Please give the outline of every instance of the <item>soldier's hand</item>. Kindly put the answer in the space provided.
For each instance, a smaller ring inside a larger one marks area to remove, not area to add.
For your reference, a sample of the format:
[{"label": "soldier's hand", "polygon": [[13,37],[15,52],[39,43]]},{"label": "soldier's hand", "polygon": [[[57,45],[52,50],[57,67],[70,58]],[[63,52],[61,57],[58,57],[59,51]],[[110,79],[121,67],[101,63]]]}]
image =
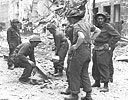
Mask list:
[{"label": "soldier's hand", "polygon": [[34,62],[30,60],[27,61],[33,66],[35,66]]},{"label": "soldier's hand", "polygon": [[77,49],[76,45],[72,45],[70,49],[71,51],[75,51]]},{"label": "soldier's hand", "polygon": [[108,43],[106,43],[105,45],[104,43],[104,48],[108,50],[110,49],[110,47]]},{"label": "soldier's hand", "polygon": [[35,75],[37,71],[36,67],[35,67],[32,72],[32,76],[34,76]]}]

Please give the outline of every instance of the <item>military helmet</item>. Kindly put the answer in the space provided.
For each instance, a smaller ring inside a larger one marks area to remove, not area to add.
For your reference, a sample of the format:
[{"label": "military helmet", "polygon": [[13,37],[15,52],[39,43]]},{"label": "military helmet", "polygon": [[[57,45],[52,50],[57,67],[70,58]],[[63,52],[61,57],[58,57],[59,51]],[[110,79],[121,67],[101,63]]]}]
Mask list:
[{"label": "military helmet", "polygon": [[55,24],[51,23],[50,22],[47,26],[47,29],[56,29],[57,28]]},{"label": "military helmet", "polygon": [[105,13],[107,20],[110,20],[110,14],[107,12],[105,12]]},{"label": "military helmet", "polygon": [[41,42],[41,40],[40,36],[36,35],[32,35],[29,40],[31,42]]},{"label": "military helmet", "polygon": [[18,19],[14,19],[10,22],[15,23],[20,23]]},{"label": "military helmet", "polygon": [[68,17],[66,18],[83,18],[85,14],[85,10],[82,10],[74,9],[69,11],[68,11],[66,16]]},{"label": "military helmet", "polygon": [[98,17],[99,16],[103,16],[105,19],[106,22],[107,18],[105,12],[98,12],[95,17],[96,20]]}]

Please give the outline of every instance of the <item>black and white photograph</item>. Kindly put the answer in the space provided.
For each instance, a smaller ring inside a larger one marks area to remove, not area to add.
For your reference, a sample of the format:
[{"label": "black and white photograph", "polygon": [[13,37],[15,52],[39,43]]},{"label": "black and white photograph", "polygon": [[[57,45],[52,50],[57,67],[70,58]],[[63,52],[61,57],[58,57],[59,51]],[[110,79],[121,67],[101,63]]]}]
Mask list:
[{"label": "black and white photograph", "polygon": [[128,0],[0,0],[0,100],[128,100],[128,32]]}]

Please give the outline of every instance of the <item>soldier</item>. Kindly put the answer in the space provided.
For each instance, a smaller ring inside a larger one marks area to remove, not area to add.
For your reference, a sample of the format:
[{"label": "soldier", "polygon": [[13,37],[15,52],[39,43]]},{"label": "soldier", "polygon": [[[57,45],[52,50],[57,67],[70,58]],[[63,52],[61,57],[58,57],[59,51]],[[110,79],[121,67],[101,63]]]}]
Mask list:
[{"label": "soldier", "polygon": [[[112,82],[113,82],[113,78],[114,70],[112,56],[113,58],[113,52],[116,46],[117,45],[113,45],[111,48],[110,53],[110,57],[109,70],[110,76],[109,81]],[[115,25],[112,23],[110,23],[110,15],[106,12],[105,11],[106,19],[107,19],[106,22],[109,23],[115,28]]]},{"label": "soldier", "polygon": [[110,72],[109,67],[111,55],[110,51],[113,46],[119,41],[121,36],[119,35],[118,31],[116,31],[112,25],[106,22],[107,20],[107,19],[104,13],[100,13],[100,12],[96,14],[95,18],[98,24],[98,26],[101,30],[101,32],[97,37],[94,42],[93,56],[93,60],[92,75],[95,81],[95,83],[91,86],[94,87],[100,87],[100,82],[101,80],[104,84],[103,90],[102,88],[100,91],[101,92],[107,92],[109,91],[108,86]]},{"label": "soldier", "polygon": [[62,30],[61,32],[53,23],[51,23],[47,25],[47,28],[51,34],[53,34],[55,45],[55,55],[58,56],[59,56],[60,60],[59,58],[59,62],[54,62],[54,76],[57,77],[62,76],[63,75],[64,63],[65,58],[68,50],[69,46],[68,42]]},{"label": "soldier", "polygon": [[[20,82],[25,83],[32,83],[32,82],[29,78],[31,75],[33,69],[36,65],[36,63],[34,55],[34,49],[41,41],[40,37],[37,35],[32,35],[28,42],[23,43],[17,46],[13,54],[15,56],[13,56],[14,58],[12,59],[14,64],[22,68],[25,68],[23,72],[23,73],[19,79]],[[29,56],[29,59],[26,57]]]},{"label": "soldier", "polygon": [[9,47],[9,53],[8,64],[7,62],[8,66],[8,69],[12,69],[15,67],[13,67],[11,62],[10,61],[10,57],[13,52],[18,45],[22,43],[21,40],[21,38],[19,30],[19,23],[20,23],[17,19],[13,19],[11,22],[11,26],[12,27],[8,28],[7,33],[7,40]]},{"label": "soldier", "polygon": [[91,35],[91,31],[95,32],[95,34],[99,34],[100,32],[100,30],[94,26],[88,23],[89,22],[83,22],[85,21],[81,19],[84,17],[85,10],[79,11],[81,12],[72,10],[67,14],[67,18],[70,23],[73,27],[73,31],[72,28],[71,28],[70,32],[74,31],[73,32],[73,35],[70,35],[71,37],[72,42],[71,47],[69,51],[69,55],[71,55],[68,70],[67,72],[68,76],[68,83],[69,85],[67,89],[64,94],[69,94],[71,95],[67,98],[64,99],[67,100],[78,100],[78,94],[80,91],[80,87],[84,89],[82,90],[86,92],[86,96],[81,100],[92,100],[91,95],[91,91],[92,91],[91,87],[91,83],[89,77],[88,70],[88,66],[91,59]]}]

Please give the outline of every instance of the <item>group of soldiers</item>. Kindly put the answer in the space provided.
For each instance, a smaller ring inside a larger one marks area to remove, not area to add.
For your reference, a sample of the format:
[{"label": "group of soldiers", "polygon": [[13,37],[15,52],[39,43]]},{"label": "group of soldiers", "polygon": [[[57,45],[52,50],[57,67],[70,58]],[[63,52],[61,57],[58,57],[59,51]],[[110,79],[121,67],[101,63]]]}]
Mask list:
[{"label": "group of soldiers", "polygon": [[[64,62],[66,55],[67,54],[68,54],[67,65],[66,73],[67,77],[68,87],[66,91],[62,91],[61,94],[69,95],[69,97],[66,97],[65,100],[78,100],[78,94],[80,93],[80,89],[81,87],[85,93],[86,91],[86,96],[80,99],[83,100],[92,100],[91,94],[92,90],[92,87],[100,87],[100,83],[104,83],[104,87],[102,88],[101,88],[100,92],[107,92],[109,91],[108,84],[109,82],[113,82],[113,72],[114,74],[112,60],[113,51],[115,47],[115,44],[119,41],[121,37],[118,31],[109,23],[109,19],[104,12],[100,12],[96,14],[95,18],[97,25],[98,26],[96,26],[84,21],[83,18],[86,10],[84,6],[82,6],[78,9],[71,9],[66,13],[66,17],[69,23],[64,26],[66,26],[65,31],[65,32],[61,30],[53,23],[49,23],[46,28],[53,36],[55,44],[55,56],[56,56],[60,57],[58,61],[53,61],[54,72],[53,76],[58,77],[63,76]],[[34,55],[34,49],[41,41],[40,36],[36,35],[32,35],[28,42],[26,43],[22,43],[20,34],[18,30],[19,30],[19,21],[15,19],[11,22],[11,26],[7,31],[7,39],[9,46],[9,50],[8,69],[12,69],[16,67],[20,67],[25,68],[23,72],[23,73],[19,79],[20,82],[25,83],[33,83],[33,81],[28,77],[30,77],[32,72],[36,65],[36,63]],[[95,82],[92,86],[89,76],[88,69],[91,58],[93,63],[92,70],[92,76],[95,81]],[[69,46],[68,39],[70,40],[71,46]],[[91,44],[95,46],[92,48]],[[14,65],[13,67],[12,65],[12,61]],[[29,59],[26,57],[29,56]]]}]

